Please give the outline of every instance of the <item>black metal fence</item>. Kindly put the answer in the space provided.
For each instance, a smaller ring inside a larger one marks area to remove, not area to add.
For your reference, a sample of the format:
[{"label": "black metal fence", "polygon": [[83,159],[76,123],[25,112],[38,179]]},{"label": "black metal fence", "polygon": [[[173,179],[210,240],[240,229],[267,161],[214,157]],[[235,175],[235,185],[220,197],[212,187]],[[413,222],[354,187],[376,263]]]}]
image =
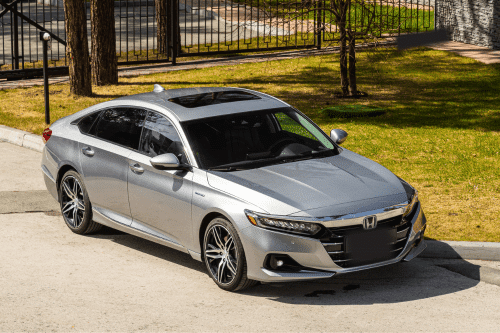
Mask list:
[{"label": "black metal fence", "polygon": [[[181,48],[175,48],[175,57],[181,57],[316,47],[337,41],[340,31],[330,10],[331,0],[168,0],[169,4],[176,7],[176,16],[168,18],[170,22],[177,22],[170,37],[176,39]],[[65,56],[65,27],[62,0],[0,0],[0,30],[2,34],[0,41],[0,78],[23,78],[41,75],[42,57],[42,45],[38,35],[41,29],[51,33],[53,38],[49,52],[49,65],[60,73],[67,72],[67,60]],[[119,64],[124,65],[172,61],[172,56],[158,51],[157,29],[154,0],[115,0],[116,47]],[[371,34],[376,36],[433,30],[434,0],[374,0],[366,3],[372,12],[355,3],[349,8],[348,23],[358,29],[366,28],[370,15],[376,14],[376,24],[372,23]],[[91,43],[89,2],[87,8],[89,43]]]}]

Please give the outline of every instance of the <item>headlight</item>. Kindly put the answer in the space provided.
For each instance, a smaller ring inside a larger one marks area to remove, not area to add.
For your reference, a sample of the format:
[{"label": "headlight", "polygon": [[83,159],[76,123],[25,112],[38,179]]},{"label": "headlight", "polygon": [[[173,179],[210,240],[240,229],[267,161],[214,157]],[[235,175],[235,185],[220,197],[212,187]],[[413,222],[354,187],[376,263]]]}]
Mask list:
[{"label": "headlight", "polygon": [[408,215],[413,209],[418,201],[418,191],[415,189],[408,183],[402,179],[398,177],[406,192],[409,204],[408,205],[405,210],[404,215]]},{"label": "headlight", "polygon": [[413,209],[417,203],[418,201],[418,192],[419,191],[415,190],[412,198],[403,215],[405,215],[405,216],[409,214],[413,211]]},{"label": "headlight", "polygon": [[263,214],[259,214],[245,209],[245,214],[250,222],[255,225],[263,228],[286,232],[292,233],[312,236],[316,234],[321,230],[321,226],[316,223],[303,221],[299,219],[295,219],[287,217],[282,218],[274,216],[270,216]]}]

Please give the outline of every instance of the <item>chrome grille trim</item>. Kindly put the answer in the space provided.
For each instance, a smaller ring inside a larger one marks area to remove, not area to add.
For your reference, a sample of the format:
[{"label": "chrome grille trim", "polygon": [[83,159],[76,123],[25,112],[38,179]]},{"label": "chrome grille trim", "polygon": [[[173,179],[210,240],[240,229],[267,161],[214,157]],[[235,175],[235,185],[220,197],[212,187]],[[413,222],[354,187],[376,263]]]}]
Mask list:
[{"label": "chrome grille trim", "polygon": [[409,203],[408,201],[402,203],[387,207],[374,210],[336,216],[317,217],[303,216],[286,216],[252,212],[260,217],[261,217],[286,221],[303,222],[317,223],[322,225],[327,228],[354,226],[362,225],[363,219],[367,216],[376,216],[378,221],[385,220],[403,214]]},{"label": "chrome grille trim", "polygon": [[333,260],[331,261],[338,262],[344,262],[352,260],[353,259],[339,259],[337,260]]},{"label": "chrome grille trim", "polygon": [[[354,233],[363,232],[362,224],[358,225],[342,226],[337,225],[329,229],[332,234],[329,238],[322,239],[322,244],[330,257],[333,263],[345,269],[354,268],[360,266],[369,265],[378,263],[377,259],[373,257],[373,262],[369,263],[358,258],[353,257],[351,250],[347,248],[350,236]],[[382,261],[391,260],[396,257],[404,250],[410,235],[410,222],[405,219],[402,211],[396,209],[389,212],[390,214],[384,215],[389,217],[379,221],[379,225],[394,230],[393,239],[389,244],[391,248],[387,252],[390,258],[381,258]],[[400,212],[396,216],[395,212]]]}]

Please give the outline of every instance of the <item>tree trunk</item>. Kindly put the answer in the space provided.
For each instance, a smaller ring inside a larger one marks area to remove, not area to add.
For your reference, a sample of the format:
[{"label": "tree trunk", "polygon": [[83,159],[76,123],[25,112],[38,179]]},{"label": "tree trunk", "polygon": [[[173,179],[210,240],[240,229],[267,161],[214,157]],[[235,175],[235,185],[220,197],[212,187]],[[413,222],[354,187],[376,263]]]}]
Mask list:
[{"label": "tree trunk", "polygon": [[85,2],[81,0],[64,0],[65,16],[66,42],[67,42],[66,53],[69,64],[70,92],[73,94],[83,96],[92,96],[91,76],[87,32],[87,26]]},{"label": "tree trunk", "polygon": [[347,64],[347,51],[346,42],[347,36],[346,29],[345,25],[346,25],[345,19],[341,19],[337,23],[339,27],[340,35],[340,65],[341,83],[341,87],[343,96],[347,96],[349,93],[349,84]]},{"label": "tree trunk", "polygon": [[356,64],[355,43],[355,37],[353,32],[349,30],[349,82],[350,92],[351,96],[357,96],[356,70]]},{"label": "tree trunk", "polygon": [[91,9],[92,53],[92,84],[99,86],[114,84],[118,84],[117,58],[116,49],[116,39],[114,13],[114,0],[91,0]]},{"label": "tree trunk", "polygon": [[155,0],[155,10],[157,29],[157,42],[158,48],[157,46],[158,53],[167,54],[168,48],[168,36],[170,36],[170,28],[168,22],[167,9],[170,14],[170,8],[167,8],[167,0]]}]

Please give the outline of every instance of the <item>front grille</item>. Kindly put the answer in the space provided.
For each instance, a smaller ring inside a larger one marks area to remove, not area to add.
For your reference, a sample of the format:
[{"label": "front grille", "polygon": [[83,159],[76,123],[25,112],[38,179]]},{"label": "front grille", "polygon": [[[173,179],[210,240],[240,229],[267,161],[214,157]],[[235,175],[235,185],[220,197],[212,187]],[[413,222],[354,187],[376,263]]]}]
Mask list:
[{"label": "front grille", "polygon": [[402,215],[378,221],[377,228],[370,230],[364,230],[362,225],[348,226],[349,227],[328,228],[330,232],[330,236],[321,239],[323,245],[333,261],[339,266],[346,268],[355,267],[389,260],[397,257],[401,252],[405,246],[409,236],[411,224],[404,219]]}]

